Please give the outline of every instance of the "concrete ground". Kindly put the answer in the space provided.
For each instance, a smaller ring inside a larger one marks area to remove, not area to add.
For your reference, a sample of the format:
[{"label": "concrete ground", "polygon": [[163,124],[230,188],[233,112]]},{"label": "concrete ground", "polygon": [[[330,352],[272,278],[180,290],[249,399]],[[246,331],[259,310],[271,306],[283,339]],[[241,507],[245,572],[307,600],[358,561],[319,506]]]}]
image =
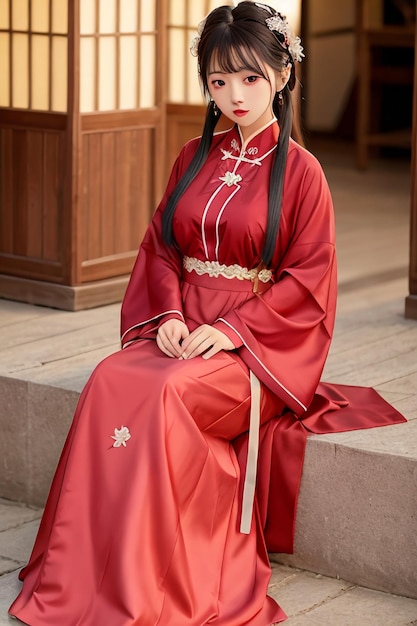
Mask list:
[{"label": "concrete ground", "polygon": [[[417,626],[417,600],[364,588],[340,579],[334,579],[273,562],[270,595],[275,598],[288,615],[288,620],[284,623],[289,626]],[[0,498],[0,626],[10,626],[21,622],[11,618],[7,614],[8,607],[18,592],[20,585],[17,577],[18,571],[25,563],[30,553],[41,515],[41,509],[33,508],[6,500]]]}]

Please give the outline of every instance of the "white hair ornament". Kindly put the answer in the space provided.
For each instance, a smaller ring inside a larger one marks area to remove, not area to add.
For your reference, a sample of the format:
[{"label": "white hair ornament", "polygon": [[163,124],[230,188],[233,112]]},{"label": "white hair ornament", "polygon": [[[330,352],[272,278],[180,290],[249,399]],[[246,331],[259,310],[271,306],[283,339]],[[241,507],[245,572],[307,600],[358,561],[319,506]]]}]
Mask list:
[{"label": "white hair ornament", "polygon": [[206,19],[205,17],[198,25],[197,30],[197,35],[192,39],[190,47],[190,51],[192,55],[192,56],[197,57],[198,55],[198,47],[201,37],[201,35],[204,29],[206,22],[207,17]]},{"label": "white hair ornament", "polygon": [[[278,40],[288,51],[294,61],[301,62],[305,56],[303,50],[300,37],[294,35],[287,21],[286,17],[277,12],[274,14],[269,6],[254,2],[256,6],[268,12],[271,16],[265,19],[266,26],[273,32],[277,32],[281,36]],[[191,54],[196,57],[198,56],[198,48],[202,33],[206,23],[206,17],[198,24],[197,35],[191,40],[190,50]],[[239,2],[234,2],[235,7]]]},{"label": "white hair ornament", "polygon": [[303,48],[300,37],[294,35],[293,31],[291,29],[285,16],[280,14],[279,12],[273,13],[269,6],[259,3],[254,4],[267,12],[272,16],[265,19],[266,25],[272,32],[276,32],[280,35],[282,35],[282,41],[279,42],[286,47],[291,56],[294,61],[301,62],[304,56]]}]

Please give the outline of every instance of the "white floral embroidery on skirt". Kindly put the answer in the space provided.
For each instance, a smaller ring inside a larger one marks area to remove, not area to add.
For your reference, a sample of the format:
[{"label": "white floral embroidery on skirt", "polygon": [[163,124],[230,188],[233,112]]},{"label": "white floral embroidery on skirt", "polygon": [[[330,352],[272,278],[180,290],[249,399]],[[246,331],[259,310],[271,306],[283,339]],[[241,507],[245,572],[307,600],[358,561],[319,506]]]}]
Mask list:
[{"label": "white floral embroidery on skirt", "polygon": [[113,447],[119,447],[121,446],[126,447],[126,443],[131,437],[131,435],[128,428],[122,425],[120,429],[115,428],[114,430],[114,434],[110,437],[115,440],[113,444]]}]

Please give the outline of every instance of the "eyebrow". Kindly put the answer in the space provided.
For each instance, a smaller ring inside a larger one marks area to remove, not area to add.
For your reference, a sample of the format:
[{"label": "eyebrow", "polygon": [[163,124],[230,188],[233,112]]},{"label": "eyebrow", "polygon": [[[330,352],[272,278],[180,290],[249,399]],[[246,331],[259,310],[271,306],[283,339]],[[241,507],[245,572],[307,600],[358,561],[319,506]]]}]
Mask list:
[{"label": "eyebrow", "polygon": [[219,70],[214,70],[210,72],[209,71],[209,75],[216,74],[221,74],[225,75],[226,73],[226,72]]}]

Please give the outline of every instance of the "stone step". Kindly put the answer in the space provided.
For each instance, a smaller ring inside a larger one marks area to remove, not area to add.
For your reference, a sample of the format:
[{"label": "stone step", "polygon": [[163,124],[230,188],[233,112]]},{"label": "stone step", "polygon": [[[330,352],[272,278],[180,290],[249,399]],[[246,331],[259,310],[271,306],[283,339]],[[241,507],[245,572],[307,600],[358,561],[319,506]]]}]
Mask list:
[{"label": "stone step", "polygon": [[417,598],[417,419],[406,423],[376,429],[309,437],[308,441],[298,505],[294,555],[271,555],[278,562],[316,572],[335,578],[343,578],[356,584],[388,592]]},{"label": "stone step", "polygon": [[[276,561],[336,578],[340,577],[353,583],[392,593],[417,598],[417,419],[403,424],[369,430],[331,435],[312,436],[308,439],[298,507],[294,556],[274,555]],[[71,420],[79,392],[58,387],[2,377],[0,381],[0,414],[13,416],[2,429],[0,452],[4,464],[0,481],[1,496],[36,506],[43,506],[56,463]]]}]

